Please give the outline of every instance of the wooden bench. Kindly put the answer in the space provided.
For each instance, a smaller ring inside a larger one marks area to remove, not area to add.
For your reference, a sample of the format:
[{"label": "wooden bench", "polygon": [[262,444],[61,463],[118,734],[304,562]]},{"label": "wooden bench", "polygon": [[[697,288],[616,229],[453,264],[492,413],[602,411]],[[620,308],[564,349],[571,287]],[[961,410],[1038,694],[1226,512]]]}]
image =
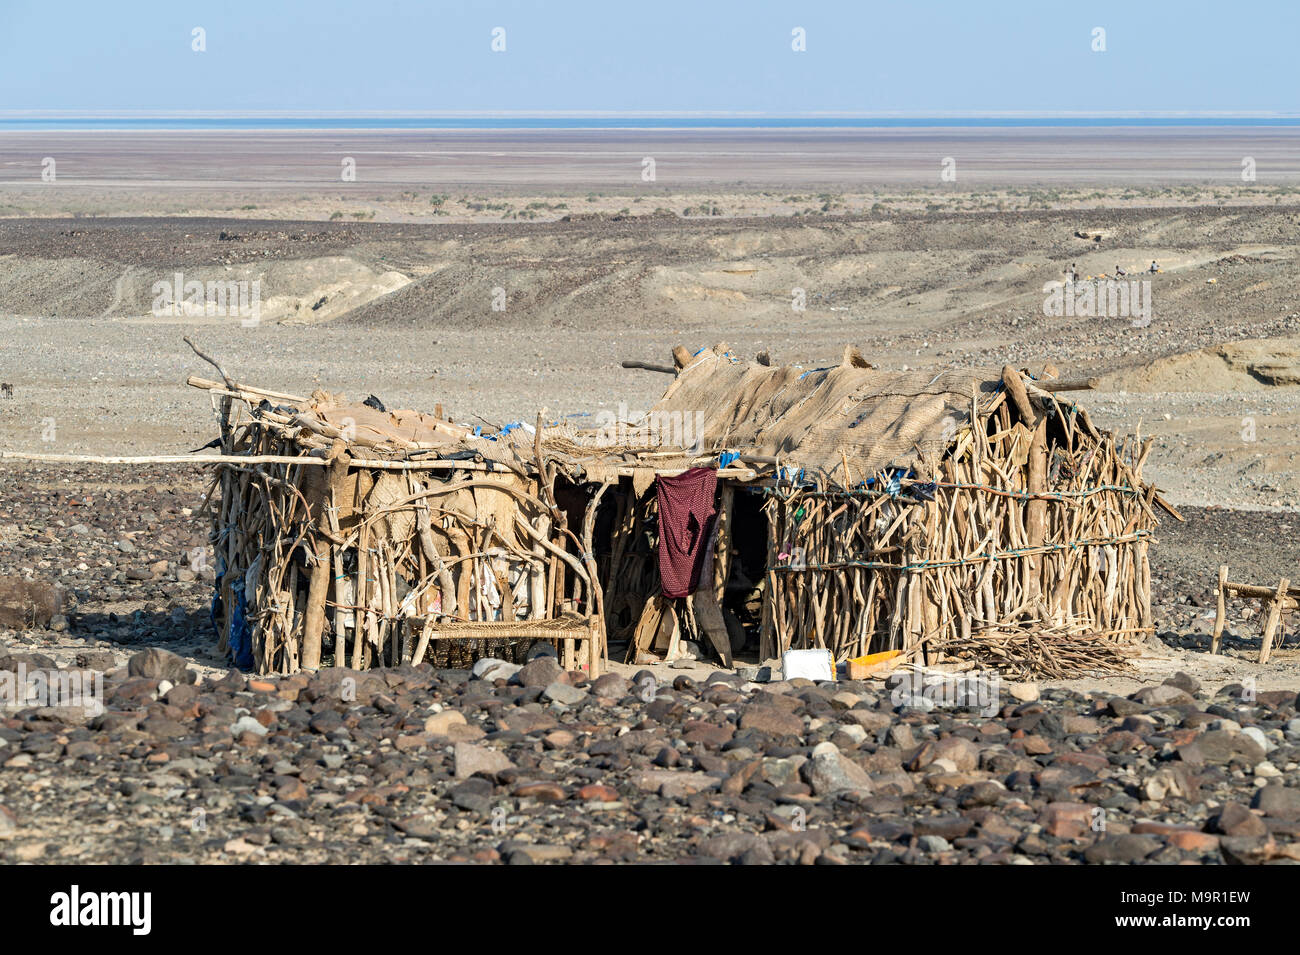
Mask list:
[{"label": "wooden bench", "polygon": [[1250,599],[1258,599],[1267,604],[1268,612],[1264,627],[1258,663],[1267,663],[1271,652],[1272,644],[1283,613],[1295,611],[1300,605],[1300,588],[1291,588],[1289,579],[1283,578],[1276,588],[1240,583],[1228,580],[1228,565],[1220,565],[1218,577],[1216,621],[1213,632],[1210,653],[1219,654],[1222,635],[1226,624],[1226,601],[1229,596]]},{"label": "wooden bench", "polygon": [[405,625],[419,638],[411,660],[413,666],[421,662],[430,642],[436,640],[496,639],[503,640],[545,640],[555,644],[561,665],[567,670],[586,669],[591,679],[598,677],[602,671],[606,650],[600,618],[571,613],[550,619],[511,621],[454,621],[420,617],[406,617]]}]

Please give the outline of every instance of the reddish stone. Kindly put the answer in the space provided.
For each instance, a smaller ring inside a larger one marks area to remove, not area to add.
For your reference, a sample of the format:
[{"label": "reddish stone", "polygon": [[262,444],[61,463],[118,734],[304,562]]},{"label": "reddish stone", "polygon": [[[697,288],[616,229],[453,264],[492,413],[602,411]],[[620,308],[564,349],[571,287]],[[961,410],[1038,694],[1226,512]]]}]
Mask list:
[{"label": "reddish stone", "polygon": [[1083,803],[1053,802],[1043,808],[1037,820],[1046,833],[1057,838],[1076,840],[1084,838],[1092,833],[1093,807]]},{"label": "reddish stone", "polygon": [[1108,752],[1119,753],[1140,750],[1146,745],[1143,739],[1135,733],[1130,731],[1116,730],[1103,737],[1100,741],[1101,746]]},{"label": "reddish stone", "polygon": [[577,798],[584,801],[593,801],[608,802],[617,801],[618,797],[617,791],[610,787],[599,783],[591,783],[580,788],[577,793]]},{"label": "reddish stone", "polygon": [[1219,838],[1214,835],[1193,830],[1171,833],[1167,838],[1170,845],[1185,851],[1201,853],[1213,852],[1219,848]]},{"label": "reddish stone", "polygon": [[522,798],[533,798],[543,802],[556,802],[564,799],[566,794],[564,788],[556,784],[547,782],[524,783],[514,788],[513,795]]},{"label": "reddish stone", "polygon": [[1101,732],[1099,721],[1091,717],[1071,714],[1062,717],[1062,726],[1066,734],[1093,734]]},{"label": "reddish stone", "polygon": [[1256,698],[1258,703],[1275,709],[1300,703],[1300,699],[1294,691],[1288,690],[1259,691]]},{"label": "reddish stone", "polygon": [[294,777],[276,777],[277,786],[277,799],[281,801],[306,799],[308,795],[308,790],[301,780]]},{"label": "reddish stone", "polygon": [[751,729],[774,737],[801,736],[804,731],[804,724],[800,717],[776,706],[768,706],[750,703],[742,712],[740,722],[741,729]]},{"label": "reddish stone", "polygon": [[417,734],[408,734],[398,736],[394,743],[394,747],[400,752],[412,752],[423,748],[427,746],[429,742],[428,738],[424,734],[421,733]]},{"label": "reddish stone", "polygon": [[689,744],[700,743],[710,748],[717,748],[731,740],[734,735],[734,727],[730,724],[722,725],[696,720],[689,720],[683,726],[684,734],[683,739]]},{"label": "reddish stone", "polygon": [[276,688],[275,684],[267,681],[255,679],[249,679],[246,686],[249,691],[267,693],[275,692]]},{"label": "reddish stone", "polygon": [[1168,823],[1149,821],[1143,821],[1133,825],[1130,831],[1135,834],[1149,834],[1165,836],[1179,832],[1200,831],[1193,827]]},{"label": "reddish stone", "polygon": [[1053,765],[1078,765],[1097,772],[1105,771],[1109,766],[1109,760],[1102,755],[1079,752],[1068,752],[1060,755],[1053,761]]},{"label": "reddish stone", "polygon": [[543,739],[543,743],[546,749],[563,749],[573,744],[575,740],[575,734],[567,730],[554,730],[546,735]]}]

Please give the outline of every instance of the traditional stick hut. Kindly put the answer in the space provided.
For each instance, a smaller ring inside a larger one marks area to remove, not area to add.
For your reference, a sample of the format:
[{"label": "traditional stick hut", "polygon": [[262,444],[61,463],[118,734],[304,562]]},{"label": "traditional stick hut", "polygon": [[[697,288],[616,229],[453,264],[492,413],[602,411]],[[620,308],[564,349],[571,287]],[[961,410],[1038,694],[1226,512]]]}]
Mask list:
[{"label": "traditional stick hut", "polygon": [[586,495],[559,477],[561,465],[544,450],[540,426],[514,424],[489,437],[435,414],[385,409],[376,398],[357,404],[323,392],[304,397],[194,377],[188,383],[208,391],[221,424],[222,455],[210,493],[218,586],[212,611],[222,649],[241,667],[282,674],[329,664],[356,668],[421,662],[438,641],[456,641],[473,653],[516,656],[537,639],[555,644],[566,667],[597,673],[605,654],[599,585],[589,544],[599,492]]},{"label": "traditional stick hut", "polygon": [[[895,649],[924,664],[963,657],[1057,674],[1115,663],[1117,646],[1151,631],[1149,550],[1159,506],[1178,516],[1140,476],[1152,442],[1104,433],[1064,394],[1091,384],[1058,380],[1053,369],[930,373],[877,371],[850,346],[838,365],[807,369],[741,361],[721,345],[693,354],[678,347],[672,367],[630,363],[675,375],[645,420],[632,424],[611,419],[596,428],[514,423],[487,435],[435,414],[387,410],[375,398],[359,404],[320,391],[302,398],[225,381],[189,380],[209,393],[221,423],[222,453],[211,493],[218,580],[213,614],[225,648],[240,665],[274,673],[332,664],[356,667],[421,662],[435,645],[509,656],[539,639],[556,644],[566,665],[598,672],[609,642],[627,640],[626,660],[672,659],[691,635],[731,666],[733,651],[751,645],[764,660],[796,648],[826,647],[839,659]],[[684,555],[690,563],[689,585],[679,579]],[[672,566],[672,588],[660,570]]]},{"label": "traditional stick hut", "polygon": [[[644,449],[617,456],[635,475],[606,497],[617,511],[598,553],[611,638],[629,638],[628,660],[671,654],[673,635],[684,626],[708,638],[723,658],[755,634],[761,660],[794,648],[826,647],[839,659],[895,649],[926,663],[964,656],[1052,673],[1113,664],[1116,645],[1151,632],[1149,548],[1161,497],[1140,475],[1152,441],[1117,437],[1094,426],[1086,411],[1060,396],[1092,384],[1057,380],[1051,367],[1037,376],[1007,367],[1000,373],[879,372],[848,347],[839,365],[817,368],[777,367],[742,362],[720,345],[677,360],[676,376],[640,431],[625,440]],[[657,502],[647,491],[654,474],[698,464],[722,468],[712,569],[689,603],[660,597],[652,551]],[[674,453],[654,437],[694,421],[692,448]]]}]

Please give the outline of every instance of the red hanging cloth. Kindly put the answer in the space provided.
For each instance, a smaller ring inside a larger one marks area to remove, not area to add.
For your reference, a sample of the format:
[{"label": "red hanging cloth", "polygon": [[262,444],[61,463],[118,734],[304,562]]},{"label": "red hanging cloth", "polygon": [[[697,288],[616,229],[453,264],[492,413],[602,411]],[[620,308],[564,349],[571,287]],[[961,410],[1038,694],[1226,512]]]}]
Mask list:
[{"label": "red hanging cloth", "polygon": [[707,556],[717,512],[715,502],[717,483],[717,471],[710,468],[693,468],[675,477],[659,476],[656,481],[659,518],[658,558],[663,596],[672,598],[689,596],[697,589]]}]

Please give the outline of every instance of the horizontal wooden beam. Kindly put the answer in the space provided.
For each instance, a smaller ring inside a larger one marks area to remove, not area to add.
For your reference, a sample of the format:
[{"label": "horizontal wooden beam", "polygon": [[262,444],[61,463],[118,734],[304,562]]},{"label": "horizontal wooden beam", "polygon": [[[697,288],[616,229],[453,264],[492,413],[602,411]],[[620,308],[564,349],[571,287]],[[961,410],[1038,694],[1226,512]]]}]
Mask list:
[{"label": "horizontal wooden beam", "polygon": [[1041,390],[1054,393],[1059,392],[1089,390],[1099,388],[1100,380],[1097,376],[1084,379],[1037,380],[1032,383]]}]

